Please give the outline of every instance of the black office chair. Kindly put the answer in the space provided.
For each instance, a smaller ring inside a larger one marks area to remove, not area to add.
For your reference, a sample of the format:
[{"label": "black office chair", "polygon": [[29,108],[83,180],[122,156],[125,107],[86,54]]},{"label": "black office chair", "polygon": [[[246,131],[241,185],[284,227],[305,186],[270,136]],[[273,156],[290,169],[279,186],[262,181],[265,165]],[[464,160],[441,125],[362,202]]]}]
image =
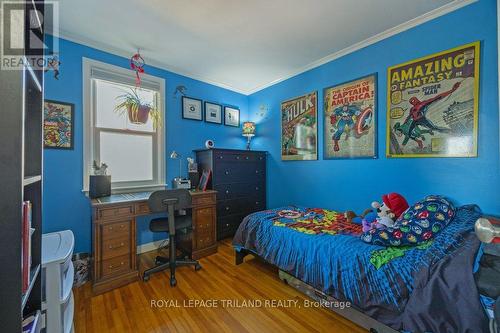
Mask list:
[{"label": "black office chair", "polygon": [[183,248],[181,256],[177,257],[177,250],[176,243],[178,234],[185,234],[192,229],[192,221],[191,214],[180,215],[179,210],[186,210],[191,208],[191,196],[188,190],[184,189],[176,189],[174,190],[166,190],[156,191],[151,194],[148,201],[150,211],[154,213],[163,212],[168,212],[167,218],[159,218],[151,220],[149,228],[153,232],[168,232],[169,236],[169,258],[157,256],[155,261],[156,266],[143,272],[143,280],[148,281],[151,274],[170,268],[170,286],[176,286],[175,270],[177,266],[193,265],[196,271],[202,268],[198,261],[189,259],[190,255]]}]

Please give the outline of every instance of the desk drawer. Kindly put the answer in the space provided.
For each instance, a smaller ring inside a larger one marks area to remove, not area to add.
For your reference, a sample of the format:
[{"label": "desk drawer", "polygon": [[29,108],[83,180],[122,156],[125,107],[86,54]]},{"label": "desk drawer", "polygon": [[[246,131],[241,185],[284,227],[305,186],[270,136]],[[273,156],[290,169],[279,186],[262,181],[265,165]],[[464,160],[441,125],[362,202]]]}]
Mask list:
[{"label": "desk drawer", "polygon": [[120,217],[130,216],[134,214],[134,208],[133,204],[129,204],[131,205],[124,205],[111,207],[99,208],[97,210],[97,219],[101,220],[102,219],[111,219],[115,218]]},{"label": "desk drawer", "polygon": [[135,206],[135,214],[138,215],[146,215],[151,214],[148,203],[146,202],[142,202],[140,203],[136,203]]},{"label": "desk drawer", "polygon": [[126,255],[122,256],[106,260],[101,261],[102,269],[102,273],[103,277],[106,277],[118,274],[129,271],[131,269],[130,262],[130,255]]},{"label": "desk drawer", "polygon": [[130,238],[130,226],[133,221],[127,220],[128,221],[123,221],[111,223],[102,224],[100,225],[102,238],[103,242],[111,239],[115,239]]},{"label": "desk drawer", "polygon": [[215,202],[216,200],[214,195],[212,194],[208,194],[204,195],[196,194],[198,195],[193,195],[192,200],[192,206],[212,205],[216,203]]},{"label": "desk drawer", "polygon": [[103,241],[102,248],[102,259],[104,260],[113,258],[130,254],[130,237],[119,237],[121,238],[116,238]]}]

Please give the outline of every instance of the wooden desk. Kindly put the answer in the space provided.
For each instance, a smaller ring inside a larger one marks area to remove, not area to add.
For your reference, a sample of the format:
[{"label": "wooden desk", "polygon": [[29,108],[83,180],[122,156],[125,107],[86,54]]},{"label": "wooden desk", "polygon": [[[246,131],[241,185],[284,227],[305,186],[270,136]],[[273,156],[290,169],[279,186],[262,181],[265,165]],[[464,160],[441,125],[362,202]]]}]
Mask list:
[{"label": "wooden desk", "polygon": [[[92,210],[92,239],[93,259],[92,263],[93,293],[100,293],[111,290],[137,280],[139,276],[136,249],[136,217],[151,214],[147,201],[151,192],[132,193],[118,194],[91,200]],[[217,252],[216,231],[216,191],[191,191],[193,228],[192,235],[192,256],[194,260]]]}]

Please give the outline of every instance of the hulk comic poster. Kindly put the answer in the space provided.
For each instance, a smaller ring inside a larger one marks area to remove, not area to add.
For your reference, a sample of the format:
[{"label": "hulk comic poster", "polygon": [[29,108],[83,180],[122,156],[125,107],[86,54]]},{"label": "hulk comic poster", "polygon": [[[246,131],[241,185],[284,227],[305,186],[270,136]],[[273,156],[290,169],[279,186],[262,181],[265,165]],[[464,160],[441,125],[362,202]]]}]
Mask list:
[{"label": "hulk comic poster", "polygon": [[335,86],[324,89],[324,159],[341,158],[372,158],[376,157],[376,86],[377,76],[374,74]]},{"label": "hulk comic poster", "polygon": [[472,43],[392,67],[388,68],[387,145],[387,157],[473,157],[477,156],[477,142],[480,42]]},{"label": "hulk comic poster", "polygon": [[317,92],[313,92],[281,103],[281,150],[282,160],[317,160]]}]

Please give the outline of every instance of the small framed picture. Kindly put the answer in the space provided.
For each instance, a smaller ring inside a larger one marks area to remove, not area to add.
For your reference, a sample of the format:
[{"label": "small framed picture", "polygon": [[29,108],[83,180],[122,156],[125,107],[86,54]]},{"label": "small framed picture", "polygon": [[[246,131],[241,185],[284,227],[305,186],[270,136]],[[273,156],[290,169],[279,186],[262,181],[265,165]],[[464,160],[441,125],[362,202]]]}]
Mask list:
[{"label": "small framed picture", "polygon": [[238,108],[226,106],[224,108],[224,124],[228,126],[230,126],[239,127],[240,123],[240,111]]},{"label": "small framed picture", "polygon": [[203,170],[203,172],[198,185],[198,190],[205,191],[207,187],[208,183],[210,179],[211,174],[211,170]]},{"label": "small framed picture", "polygon": [[44,100],[44,119],[43,123],[44,131],[44,148],[57,149],[73,149],[74,145],[74,104],[49,100]]},{"label": "small framed picture", "polygon": [[222,107],[221,105],[209,102],[204,102],[205,116],[205,122],[215,123],[220,124],[222,124]]},{"label": "small framed picture", "polygon": [[189,119],[202,121],[203,119],[202,108],[202,100],[184,96],[182,98],[182,117],[185,119]]}]

